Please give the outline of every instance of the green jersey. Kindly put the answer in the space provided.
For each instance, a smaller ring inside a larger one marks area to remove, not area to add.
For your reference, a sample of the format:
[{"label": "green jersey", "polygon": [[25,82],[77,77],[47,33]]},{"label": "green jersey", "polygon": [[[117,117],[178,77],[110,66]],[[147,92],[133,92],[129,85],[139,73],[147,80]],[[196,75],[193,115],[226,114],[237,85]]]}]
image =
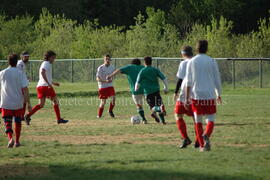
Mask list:
[{"label": "green jersey", "polygon": [[137,78],[137,83],[141,85],[139,86],[142,87],[144,91],[144,94],[148,95],[156,92],[160,91],[160,88],[158,78],[159,78],[162,80],[166,79],[165,75],[158,69],[151,66],[146,66],[148,67],[143,68],[140,72]]},{"label": "green jersey", "polygon": [[136,65],[132,64],[130,65],[125,66],[121,68],[120,67],[120,71],[122,74],[126,74],[128,79],[129,84],[131,93],[134,95],[143,94],[143,89],[141,88],[140,87],[138,91],[135,91],[135,85],[137,78],[138,75],[142,68],[143,70],[144,66],[140,65]]}]

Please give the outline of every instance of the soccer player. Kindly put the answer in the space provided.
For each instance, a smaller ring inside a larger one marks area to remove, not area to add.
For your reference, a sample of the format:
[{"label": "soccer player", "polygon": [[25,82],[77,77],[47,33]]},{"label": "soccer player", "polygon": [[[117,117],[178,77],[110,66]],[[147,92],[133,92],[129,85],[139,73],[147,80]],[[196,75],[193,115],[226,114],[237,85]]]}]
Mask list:
[{"label": "soccer player", "polygon": [[137,78],[138,75],[142,68],[143,70],[144,66],[141,65],[141,61],[138,59],[133,59],[131,62],[131,64],[120,68],[120,69],[115,70],[111,75],[107,76],[107,79],[110,79],[119,73],[126,74],[127,76],[133,100],[137,107],[137,111],[143,120],[143,124],[147,124],[147,121],[145,117],[143,107],[142,107],[144,95],[143,89],[141,88],[140,87],[138,91],[135,91],[135,85]]},{"label": "soccer player", "polygon": [[[187,130],[186,128],[186,124],[183,118],[185,113],[188,116],[192,116],[193,119],[193,113],[190,104],[189,109],[184,108],[185,97],[186,77],[185,79],[186,73],[186,67],[188,62],[193,56],[193,52],[192,47],[188,46],[183,46],[181,50],[181,54],[184,60],[179,64],[178,72],[177,73],[177,77],[178,79],[174,95],[174,100],[176,101],[175,108],[174,113],[175,111],[175,116],[177,127],[183,139],[182,144],[180,145],[180,149],[185,148],[190,144],[192,143],[192,142],[188,136]],[[199,147],[199,145],[197,141],[196,141],[194,146],[195,148]],[[180,87],[181,89],[180,94],[178,98],[178,94]]]},{"label": "soccer player", "polygon": [[[28,81],[24,73],[16,68],[18,57],[16,54],[10,54],[8,58],[9,67],[5,69],[0,72],[1,97],[1,103],[0,105],[2,109],[2,117],[4,121],[5,127],[5,131],[8,137],[8,148],[17,147],[21,146],[20,145],[21,126],[21,122],[23,115],[23,107],[24,103],[28,103],[28,110],[31,111],[31,106],[28,94]],[[13,137],[13,133],[12,124],[13,117],[15,122],[15,134],[16,138],[14,143]],[[23,93],[22,91],[23,88]]]},{"label": "soccer player", "polygon": [[111,100],[109,110],[109,114],[113,119],[115,116],[113,112],[113,109],[115,105],[115,99],[116,101],[114,86],[113,88],[112,78],[110,79],[106,79],[106,77],[113,73],[114,69],[115,70],[114,66],[109,63],[111,63],[111,59],[110,55],[105,55],[104,58],[104,63],[100,66],[99,66],[97,70],[96,79],[98,83],[99,90],[98,91],[100,101],[100,105],[98,109],[98,113],[97,118],[101,118],[103,113],[104,107],[106,103],[106,100],[111,97]]},{"label": "soccer player", "polygon": [[[214,127],[215,118],[216,110],[216,101],[221,104],[221,83],[219,70],[216,61],[207,55],[206,55],[208,48],[208,42],[205,40],[199,40],[197,43],[196,48],[199,54],[194,57],[188,62],[186,76],[187,80],[186,95],[185,106],[188,110],[189,107],[191,94],[192,92],[192,108],[196,124],[196,132],[197,136],[200,146],[200,151],[209,151],[211,148],[210,141],[210,137],[213,131]],[[203,131],[202,120],[205,115],[207,124],[204,133]]]},{"label": "soccer player", "polygon": [[63,123],[67,123],[68,121],[61,118],[59,105],[58,100],[58,99],[54,90],[53,85],[58,86],[60,86],[60,84],[56,82],[53,82],[52,77],[52,62],[53,64],[56,58],[56,53],[50,50],[44,54],[44,59],[40,67],[39,72],[39,80],[37,86],[37,95],[39,100],[39,104],[38,104],[34,107],[33,107],[32,111],[25,115],[25,120],[27,125],[29,125],[31,120],[31,116],[39,110],[44,107],[46,99],[47,98],[49,98],[53,103],[54,110],[57,118],[57,122],[58,124]]},{"label": "soccer player", "polygon": [[[152,58],[148,56],[144,58],[144,62],[145,66],[140,72],[138,75],[137,80],[135,86],[135,91],[138,91],[140,87],[143,88],[146,98],[147,102],[150,107],[152,112],[151,117],[153,117],[157,123],[160,123],[160,120],[162,124],[166,124],[164,116],[166,115],[165,107],[162,101],[162,98],[160,94],[160,88],[159,84],[158,79],[162,80],[164,84],[164,92],[167,93],[168,91],[168,82],[165,76],[159,69],[152,67]],[[157,111],[159,114],[160,119],[158,118],[156,114]]]},{"label": "soccer player", "polygon": [[[30,57],[28,52],[27,51],[23,51],[25,52],[22,52],[21,57],[21,61],[20,59],[17,63],[17,68],[22,71],[25,75],[27,78],[26,71],[26,65],[29,61],[29,57]],[[23,113],[25,116],[26,105],[25,103],[23,109]],[[24,116],[23,119],[21,120],[24,120]],[[27,79],[29,79],[28,77]]]}]

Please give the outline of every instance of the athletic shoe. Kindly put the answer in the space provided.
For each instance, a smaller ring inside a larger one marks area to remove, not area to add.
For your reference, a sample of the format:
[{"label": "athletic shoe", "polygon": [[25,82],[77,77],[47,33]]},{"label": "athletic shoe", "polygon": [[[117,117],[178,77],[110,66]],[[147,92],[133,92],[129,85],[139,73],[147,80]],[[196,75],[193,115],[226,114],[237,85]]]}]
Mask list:
[{"label": "athletic shoe", "polygon": [[144,124],[148,124],[147,120],[143,120],[142,123]]},{"label": "athletic shoe", "polygon": [[186,148],[186,147],[192,143],[192,142],[189,138],[188,136],[187,138],[183,140],[182,144],[180,145],[180,149]]},{"label": "athletic shoe", "polygon": [[197,141],[195,141],[194,148],[199,148],[200,146],[199,142]]},{"label": "athletic shoe", "polygon": [[14,144],[14,140],[12,138],[8,143],[7,148],[13,148]]},{"label": "athletic shoe", "polygon": [[15,142],[14,147],[20,147],[21,145],[19,142],[17,143],[16,144]]},{"label": "athletic shoe", "polygon": [[200,147],[199,151],[202,152],[207,151],[203,148],[205,147]]},{"label": "athletic shoe", "polygon": [[208,136],[207,135],[203,135],[204,143],[204,150],[206,151],[210,151],[211,149],[210,141]]},{"label": "athletic shoe", "polygon": [[61,120],[57,120],[57,124],[64,124],[70,122],[68,120],[60,119]]},{"label": "athletic shoe", "polygon": [[109,111],[109,115],[113,118],[115,117],[114,113],[112,112],[114,111]]},{"label": "athletic shoe", "polygon": [[97,116],[98,119],[102,118],[100,117],[102,116]]},{"label": "athletic shoe", "polygon": [[30,125],[31,118],[27,115],[24,116],[24,117],[26,125]]}]

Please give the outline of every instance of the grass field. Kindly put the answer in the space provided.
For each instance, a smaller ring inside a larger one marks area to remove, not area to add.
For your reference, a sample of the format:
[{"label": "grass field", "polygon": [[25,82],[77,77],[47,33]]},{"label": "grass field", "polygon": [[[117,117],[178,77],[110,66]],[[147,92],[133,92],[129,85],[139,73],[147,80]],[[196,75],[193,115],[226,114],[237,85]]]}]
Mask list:
[{"label": "grass field", "polygon": [[[147,116],[149,124],[131,125],[130,117],[136,114],[136,109],[127,93],[128,87],[125,87],[124,82],[117,82],[120,87],[116,89],[121,92],[118,97],[115,110],[116,118],[111,120],[106,111],[103,119],[96,119],[96,113],[98,101],[95,95],[96,84],[65,84],[56,89],[60,96],[61,108],[63,117],[69,119],[70,123],[63,125],[57,125],[51,105],[47,103],[45,108],[32,117],[31,127],[23,125],[22,140],[23,147],[15,149],[6,149],[7,140],[4,134],[3,122],[2,124],[0,140],[0,179],[120,179],[166,179],[211,180],[221,179],[226,180],[270,180],[270,110],[270,89],[225,89],[223,95],[223,105],[219,105],[216,126],[212,139],[212,151],[200,153],[191,146],[181,151],[177,146],[182,142],[173,117],[173,109],[172,94],[163,95],[167,108],[168,114],[167,118],[168,124],[164,126],[156,124]],[[186,118],[189,135],[194,140],[194,133],[192,119]],[[34,84],[31,84],[31,93],[34,94]],[[32,98],[32,105],[38,103],[36,99]],[[71,97],[63,97],[67,91]],[[145,107],[146,113],[149,114],[149,110]]]}]

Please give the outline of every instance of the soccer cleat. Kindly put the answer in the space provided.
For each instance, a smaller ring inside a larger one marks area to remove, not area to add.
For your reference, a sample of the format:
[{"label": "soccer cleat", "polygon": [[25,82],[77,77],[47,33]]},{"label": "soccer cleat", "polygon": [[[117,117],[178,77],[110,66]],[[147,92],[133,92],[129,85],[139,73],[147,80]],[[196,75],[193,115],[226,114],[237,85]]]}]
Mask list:
[{"label": "soccer cleat", "polygon": [[147,120],[143,120],[142,123],[144,124],[148,124]]},{"label": "soccer cleat", "polygon": [[97,116],[98,119],[102,118],[100,117],[102,116]]},{"label": "soccer cleat", "polygon": [[22,145],[18,142],[19,143],[15,143],[14,146],[15,148],[16,146],[16,148],[21,146]]},{"label": "soccer cleat", "polygon": [[200,147],[199,152],[204,152],[205,151],[204,147]]},{"label": "soccer cleat", "polygon": [[194,148],[199,148],[200,146],[199,142],[197,141],[195,141]]},{"label": "soccer cleat", "polygon": [[64,124],[70,122],[68,120],[60,119],[61,120],[57,120],[57,124]]},{"label": "soccer cleat", "polygon": [[180,145],[180,149],[186,148],[186,147],[192,143],[192,142],[189,138],[188,136],[187,138],[183,140],[182,144]]},{"label": "soccer cleat", "polygon": [[113,118],[115,117],[114,113],[112,112],[114,111],[109,111],[109,115]]},{"label": "soccer cleat", "polygon": [[210,141],[208,136],[207,135],[203,135],[204,143],[204,150],[206,151],[210,151],[211,149]]},{"label": "soccer cleat", "polygon": [[31,118],[27,115],[25,115],[24,118],[26,125],[30,125]]},{"label": "soccer cleat", "polygon": [[12,138],[8,143],[7,148],[13,148],[14,144],[14,140]]}]

